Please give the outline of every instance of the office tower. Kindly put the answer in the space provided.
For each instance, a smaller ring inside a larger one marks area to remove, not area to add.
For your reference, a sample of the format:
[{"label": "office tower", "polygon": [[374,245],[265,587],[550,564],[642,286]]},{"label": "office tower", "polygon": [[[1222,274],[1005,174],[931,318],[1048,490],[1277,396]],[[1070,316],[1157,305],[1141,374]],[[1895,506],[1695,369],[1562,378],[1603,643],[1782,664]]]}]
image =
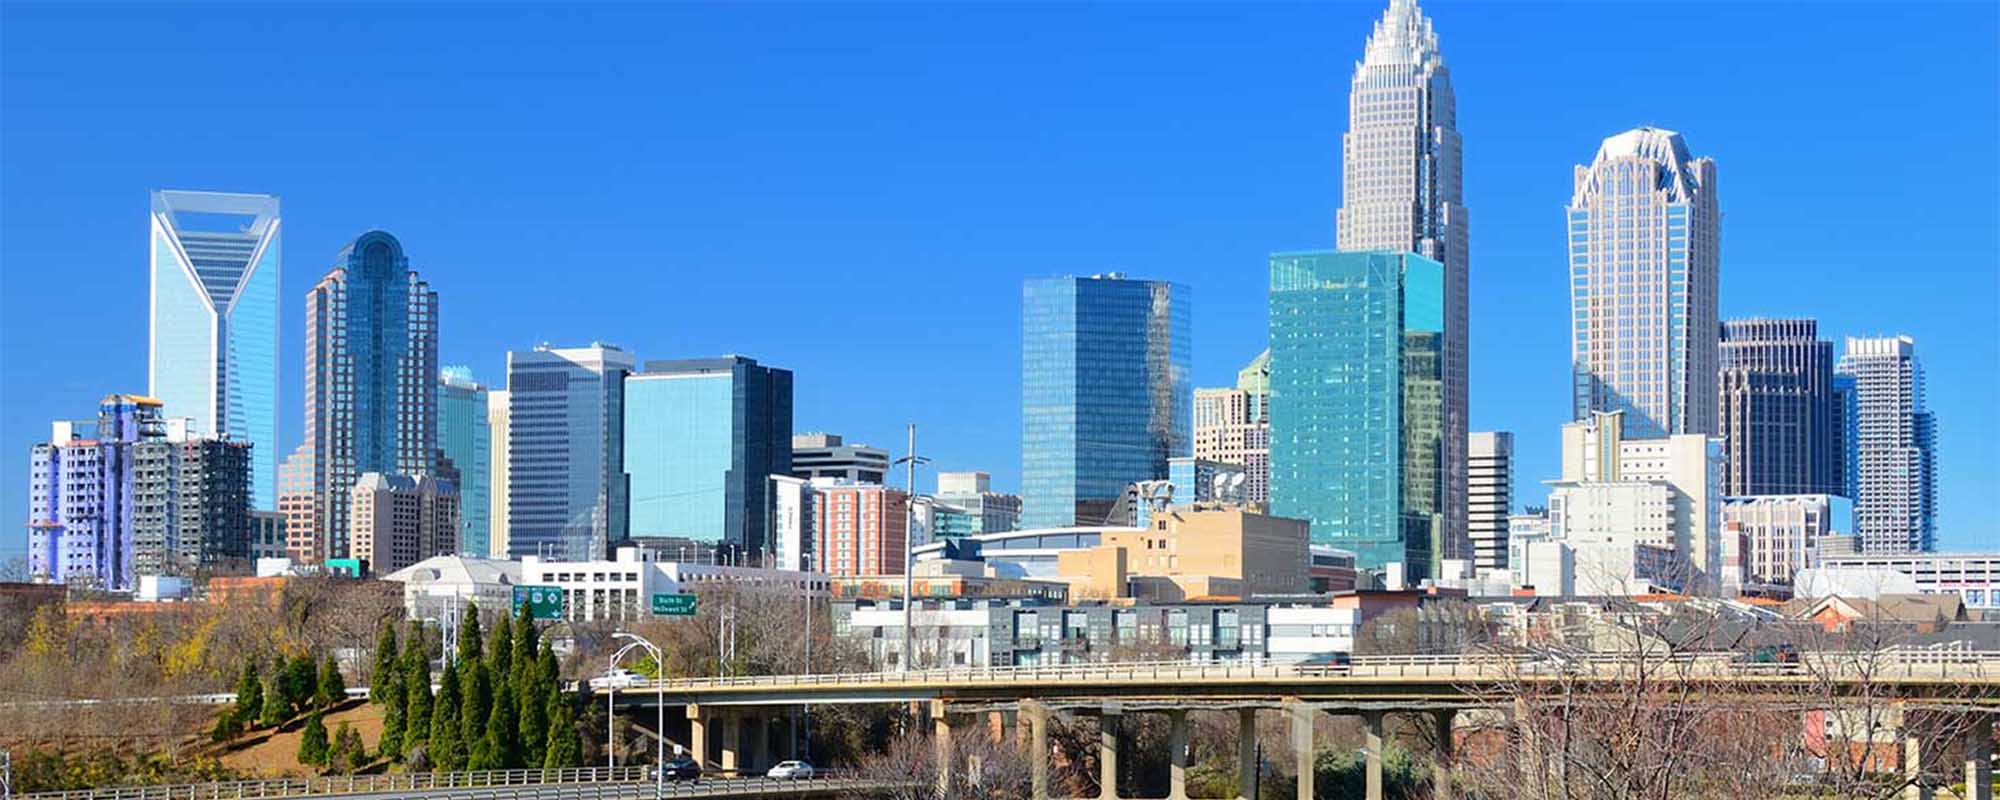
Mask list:
[{"label": "office tower", "polygon": [[[1678,558],[1676,580],[1689,588],[1699,586],[1732,588],[1741,581],[1741,573],[1726,568],[1735,554],[1720,535],[1722,451],[1720,439],[1696,434],[1679,434],[1662,438],[1629,438],[1624,431],[1625,412],[1593,412],[1590,419],[1563,425],[1561,478],[1551,484],[1551,525],[1557,537],[1568,538],[1577,532],[1626,538],[1670,551]],[[1631,503],[1637,496],[1657,505],[1637,510]]]},{"label": "office tower", "polygon": [[387,575],[430,557],[460,552],[460,496],[453,485],[424,474],[415,477],[370,472],[361,475],[350,490],[351,547],[352,557],[366,562],[369,575]]},{"label": "office tower", "polygon": [[305,438],[280,471],[280,508],[287,513],[288,548],[294,559],[312,564],[349,556],[348,530],[349,489],[363,472],[422,476],[436,472],[437,347],[438,297],[410,266],[401,243],[389,233],[376,230],[363,233],[340,251],[333,266],[306,296],[305,379]]},{"label": "office tower", "polygon": [[138,441],[133,446],[134,575],[192,575],[197,568],[250,559],[250,467],[254,452],[252,443],[212,438],[191,438],[173,430],[171,423],[165,438]]},{"label": "office tower", "polygon": [[96,421],[53,422],[50,441],[35,445],[31,451],[28,534],[30,574],[38,580],[127,592],[136,585],[134,514],[137,506],[135,446],[164,440],[167,434],[160,400],[135,395],[115,394],[102,399]]},{"label": "office tower", "polygon": [[883,483],[889,466],[889,459],[886,451],[863,444],[847,444],[840,435],[814,432],[795,435],[791,441],[791,474],[802,479],[833,478],[861,483]]},{"label": "office tower", "polygon": [[1832,343],[1818,338],[1815,321],[1808,319],[1752,319],[1724,321],[1719,334],[1719,431],[1724,440],[1725,456],[1724,491],[1731,495],[1831,494],[1840,492],[1839,413],[1834,391]]},{"label": "office tower", "polygon": [[252,504],[259,509],[275,509],[281,231],[278,197],[266,195],[161,190],[152,193],[150,272],[149,394],[162,402],[164,415],[191,418],[194,434],[252,443]]},{"label": "office tower", "polygon": [[990,484],[990,475],[982,471],[964,472],[939,472],[937,476],[937,491],[938,517],[934,522],[933,533],[939,537],[1006,532],[1018,529],[1022,505],[1021,496],[993,491]]},{"label": "office tower", "polygon": [[459,517],[460,529],[456,537],[460,554],[487,557],[492,550],[489,530],[492,442],[488,389],[473,379],[470,367],[450,366],[443,369],[439,377],[437,436],[439,451],[459,472],[455,483],[461,507]]},{"label": "office tower", "polygon": [[285,514],[275,511],[253,510],[250,514],[250,531],[248,558],[253,562],[266,558],[282,558],[286,556]]},{"label": "office tower", "polygon": [[1456,126],[1455,96],[1434,30],[1414,0],[1392,0],[1367,41],[1364,57],[1356,66],[1351,82],[1349,127],[1343,138],[1343,204],[1337,215],[1337,249],[1344,251],[1413,252],[1443,265],[1441,377],[1444,383],[1443,436],[1442,558],[1466,559],[1471,546],[1466,531],[1466,445],[1469,415],[1468,372],[1469,342],[1469,214],[1462,201],[1461,139]]},{"label": "office tower", "polygon": [[1081,277],[1030,279],[1024,284],[1023,374],[1023,528],[1103,524],[1134,482],[1167,478],[1167,459],[1190,454],[1191,309],[1188,288],[1174,283],[1131,279],[1116,273]]},{"label": "office tower", "polygon": [[1838,438],[1834,449],[1839,462],[1840,490],[1838,494],[1851,500],[1858,496],[1859,471],[1858,454],[1856,444],[1859,440],[1859,412],[1856,377],[1850,374],[1844,374],[1836,369],[1832,382],[1833,401],[1839,421],[1836,429]]},{"label": "office tower", "polygon": [[1848,338],[1837,371],[1853,380],[1851,440],[1845,442],[1854,471],[1855,530],[1864,553],[1929,552],[1935,548],[1936,484],[1936,421],[1926,406],[1924,376],[1911,336],[1887,338]]},{"label": "office tower", "polygon": [[810,480],[786,475],[775,474],[767,476],[771,498],[770,539],[774,568],[787,570],[812,571],[817,569],[812,546],[814,535],[814,491]]},{"label": "office tower", "polygon": [[508,451],[507,544],[509,557],[537,556],[573,560],[603,559],[627,538],[628,484],[624,466],[624,381],[637,363],[631,354],[610,344],[595,343],[581,348],[554,348],[544,344],[532,350],[508,353]]},{"label": "office tower", "polygon": [[629,532],[633,538],[681,538],[725,547],[746,563],[766,557],[770,504],[769,476],[792,473],[793,373],[740,356],[647,362],[643,371],[625,377],[623,464],[629,479]]},{"label": "office tower", "polygon": [[1508,563],[1511,505],[1513,437],[1510,432],[1471,432],[1468,444],[1468,530],[1473,546],[1473,560],[1475,569],[1507,569]]},{"label": "office tower", "polygon": [[1722,534],[1726,540],[1735,539],[1741,542],[1746,582],[1767,585],[1790,585],[1797,570],[1812,566],[1822,538],[1847,535],[1851,530],[1853,508],[1851,499],[1829,494],[1795,494],[1789,495],[1735,496],[1724,498],[1722,505]]},{"label": "office tower", "polygon": [[1260,508],[1269,503],[1269,395],[1270,355],[1268,349],[1240,371],[1235,388],[1204,388],[1195,390],[1192,415],[1193,458],[1242,466],[1246,476],[1245,494],[1247,502]]},{"label": "office tower", "polygon": [[1313,543],[1355,551],[1360,567],[1373,570],[1400,563],[1408,576],[1433,576],[1444,548],[1445,442],[1443,358],[1447,283],[1441,263],[1409,252],[1322,252],[1276,253],[1271,258],[1271,505],[1275,515],[1309,520]]},{"label": "office tower", "polygon": [[488,391],[487,402],[487,413],[490,447],[488,484],[489,494],[487,521],[489,532],[487,557],[506,558],[509,552],[507,510],[509,499],[510,462],[508,458],[508,446],[510,427],[509,407],[510,393],[502,388]]},{"label": "office tower", "polygon": [[1573,198],[1567,209],[1572,315],[1573,419],[1586,420],[1595,411],[1626,411],[1625,429],[1632,438],[1716,433],[1718,321],[1719,219],[1714,161],[1692,157],[1679,133],[1644,126],[1604,139],[1590,167],[1576,166]]},{"label": "office tower", "polygon": [[902,575],[905,567],[906,553],[906,528],[909,524],[910,498],[904,491],[879,485],[854,483],[838,479],[819,478],[812,480],[813,498],[814,553],[821,571],[833,575]]}]

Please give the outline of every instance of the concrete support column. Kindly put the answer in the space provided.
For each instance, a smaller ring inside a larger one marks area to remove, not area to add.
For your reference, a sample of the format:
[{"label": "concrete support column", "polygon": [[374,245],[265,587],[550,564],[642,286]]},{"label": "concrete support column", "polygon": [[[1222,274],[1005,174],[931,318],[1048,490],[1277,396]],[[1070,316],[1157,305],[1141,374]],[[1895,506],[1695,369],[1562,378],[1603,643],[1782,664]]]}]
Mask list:
[{"label": "concrete support column", "polygon": [[793,712],[787,712],[784,717],[785,725],[785,741],[782,751],[787,760],[800,759],[805,758],[800,749],[800,714]]},{"label": "concrete support column", "polygon": [[745,718],[745,725],[750,737],[748,744],[748,757],[744,768],[755,771],[765,770],[774,763],[770,760],[769,734],[769,719],[761,715],[749,714]]},{"label": "concrete support column", "polygon": [[1100,800],[1116,800],[1118,796],[1117,790],[1119,742],[1119,729],[1123,714],[1117,705],[1106,705],[1100,713],[1099,757],[1100,765]]},{"label": "concrete support column", "polygon": [[708,753],[709,723],[712,717],[699,704],[689,704],[686,708],[686,716],[690,724],[690,735],[689,739],[690,757],[698,764],[704,767],[710,764]]},{"label": "concrete support column", "polygon": [[1189,749],[1187,711],[1183,709],[1176,709],[1168,712],[1169,722],[1169,738],[1168,742],[1170,771],[1169,800],[1187,800],[1187,774]]},{"label": "concrete support column", "polygon": [[1454,723],[1458,712],[1454,708],[1434,712],[1436,734],[1438,742],[1436,755],[1433,766],[1433,785],[1432,796],[1433,800],[1452,800],[1451,770],[1455,757]]},{"label": "concrete support column", "polygon": [[1315,796],[1316,776],[1314,766],[1314,722],[1317,711],[1313,707],[1293,702],[1287,710],[1291,717],[1292,735],[1292,746],[1296,768],[1296,797],[1302,800],[1312,800]]},{"label": "concrete support column", "polygon": [[1365,800],[1384,800],[1384,780],[1382,763],[1384,731],[1384,712],[1368,712],[1363,714],[1365,744]]},{"label": "concrete support column", "polygon": [[1963,800],[1993,800],[1991,758],[1993,747],[1993,719],[1984,714],[1975,714],[1970,717],[1968,728],[1964,736],[1966,756],[1963,778],[1966,786]]},{"label": "concrete support column", "polygon": [[741,745],[741,721],[737,713],[725,711],[718,715],[720,738],[719,769],[726,774],[732,774],[739,770],[739,749]]},{"label": "concrete support column", "polygon": [[1046,800],[1049,796],[1049,767],[1050,753],[1048,734],[1048,708],[1039,703],[1030,701],[1021,703],[1020,713],[1028,719],[1028,736],[1029,740],[1026,756],[1030,764],[1031,774],[1031,799],[1036,800]]},{"label": "concrete support column", "polygon": [[1238,710],[1239,722],[1239,732],[1237,752],[1238,758],[1238,797],[1247,800],[1254,800],[1259,768],[1256,743],[1256,708],[1242,708]]},{"label": "concrete support column", "polygon": [[940,797],[949,797],[953,783],[953,732],[951,727],[946,704],[942,701],[932,701],[930,711],[933,727],[934,762],[938,771],[937,780],[937,787]]}]

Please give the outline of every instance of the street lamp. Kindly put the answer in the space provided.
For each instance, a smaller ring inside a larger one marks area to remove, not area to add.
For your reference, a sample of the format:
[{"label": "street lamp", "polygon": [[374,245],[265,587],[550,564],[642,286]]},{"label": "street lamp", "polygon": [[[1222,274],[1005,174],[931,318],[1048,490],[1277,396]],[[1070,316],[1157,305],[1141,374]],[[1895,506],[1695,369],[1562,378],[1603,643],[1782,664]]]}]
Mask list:
[{"label": "street lamp", "polygon": [[[627,653],[636,648],[642,648],[651,655],[655,663],[655,675],[653,679],[656,691],[656,727],[655,800],[664,797],[664,746],[665,742],[664,717],[664,657],[662,649],[643,637],[628,632],[615,632],[613,638],[628,641],[611,658],[607,674],[616,669],[616,665]],[[614,734],[608,714],[607,759],[611,758]],[[615,685],[607,694],[609,704],[615,696]]]}]

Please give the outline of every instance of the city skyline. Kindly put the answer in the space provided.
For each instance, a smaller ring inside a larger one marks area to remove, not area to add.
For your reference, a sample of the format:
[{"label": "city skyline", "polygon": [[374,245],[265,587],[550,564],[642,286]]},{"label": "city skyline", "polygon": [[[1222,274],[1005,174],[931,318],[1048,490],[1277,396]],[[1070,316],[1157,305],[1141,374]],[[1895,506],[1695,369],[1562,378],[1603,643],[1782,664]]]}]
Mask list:
[{"label": "city skyline", "polygon": [[[997,487],[1013,489],[1013,438],[1003,421],[1019,393],[1007,391],[1006,381],[1019,370],[1007,351],[1020,340],[1006,328],[1009,304],[982,298],[995,312],[972,317],[984,323],[965,327],[964,331],[982,331],[994,341],[972,344],[971,353],[989,353],[988,358],[945,358],[946,349],[929,349],[932,359],[916,363],[945,364],[985,393],[999,396],[971,401],[970,408],[954,400],[960,394],[925,388],[886,391],[882,402],[834,399],[854,387],[831,381],[808,389],[815,380],[826,380],[849,365],[866,362],[868,350],[782,345],[756,335],[739,312],[733,324],[719,326],[713,333],[697,331],[702,323],[673,324],[672,316],[647,309],[609,320],[572,318],[551,314],[560,323],[552,333],[543,318],[523,326],[529,315],[509,305],[525,302],[532,306],[600,304],[639,292],[594,293],[581,281],[564,280],[547,287],[530,285],[520,273],[503,273],[499,283],[515,295],[483,294],[461,301],[473,280],[494,267],[491,257],[457,238],[410,234],[408,244],[427,276],[453,288],[453,304],[448,310],[444,334],[450,342],[442,361],[475,364],[480,374],[500,374],[494,365],[508,350],[524,350],[543,339],[562,343],[602,339],[630,345],[634,352],[680,358],[735,352],[752,353],[799,369],[802,396],[798,430],[829,429],[847,432],[852,440],[897,450],[896,418],[914,418],[925,430],[924,454],[940,458],[939,469],[978,469],[995,473]],[[1981,496],[1979,485],[1992,486],[1993,476],[1981,466],[1992,463],[1993,411],[1965,403],[1946,406],[1945,398],[1974,399],[1993,381],[1992,357],[1954,360],[1958,367],[1942,368],[1936,348],[1953,349],[1952,340],[1980,338],[1951,328],[1919,307],[1883,305],[1879,286],[1828,281],[1833,291],[1800,297],[1770,294],[1735,296],[1730,288],[1737,275],[1776,269],[1736,250],[1742,240],[1782,238],[1756,226],[1759,216],[1772,214],[1736,176],[1754,170],[1757,159],[1780,155],[1769,149],[1749,149],[1740,138],[1697,124],[1672,123],[1703,144],[1703,154],[1715,154],[1731,178],[1726,208],[1733,216],[1725,228],[1723,307],[1724,316],[1793,315],[1831,319],[1826,335],[1912,333],[1924,350],[1933,402],[1947,435],[1966,431],[1975,440],[1943,446],[1941,547],[1981,547],[1979,530],[1992,531],[1992,509],[1980,509],[1972,499]],[[1195,258],[1157,271],[1136,254],[1124,267],[1139,277],[1188,281],[1204,298],[1196,336],[1202,340],[1192,385],[1220,385],[1257,350],[1242,347],[1246,340],[1262,339],[1254,313],[1245,315],[1239,304],[1210,302],[1211,296],[1236,294],[1244,288],[1259,289],[1257,248],[1266,252],[1291,246],[1323,246],[1334,239],[1324,222],[1317,227],[1301,223],[1288,236],[1232,235],[1230,252],[1250,248],[1248,256],[1232,256],[1221,270],[1213,263],[1194,264]],[[1549,363],[1562,367],[1561,348],[1511,346],[1502,341],[1491,348],[1475,343],[1473,361],[1473,428],[1514,431],[1523,452],[1518,459],[1524,488],[1552,475],[1553,433],[1563,410],[1559,400],[1566,387],[1561,382],[1535,390],[1537,397],[1547,397],[1553,387],[1557,403],[1501,403],[1503,410],[1485,417],[1488,396],[1506,397],[1507,383],[1480,379],[1525,368],[1547,376]],[[5,329],[6,385],[5,444],[12,447],[22,428],[32,432],[54,415],[20,408],[40,409],[39,403],[73,407],[129,382],[132,367],[114,346],[104,348],[102,376],[64,376],[87,387],[75,397],[41,388],[35,394],[53,394],[47,400],[23,393],[19,363],[40,358],[31,349],[32,336],[21,325],[22,306],[12,299],[37,289],[38,276],[25,275],[18,267],[9,271]],[[267,192],[287,199],[287,238],[293,239],[294,258],[316,266],[329,250],[320,246],[332,228],[359,229],[345,222],[357,215],[356,210],[309,220],[307,209],[321,203],[312,185],[293,186],[281,178],[259,183],[251,175],[225,170],[219,179],[204,182],[191,170],[168,179],[145,179],[157,185],[131,184],[129,179],[116,181],[124,188],[102,190],[114,205],[127,192],[142,198],[147,190],[167,186]],[[1535,246],[1482,256],[1482,280],[1527,283],[1534,292],[1561,296],[1560,211],[1550,209],[1510,241],[1525,241]],[[1341,7],[1316,34],[1336,42],[1330,62],[1353,58],[1368,19],[1381,12],[1373,3],[1358,7]],[[123,281],[131,282],[131,293],[143,303],[143,250],[129,246],[92,260],[105,275],[97,294],[124,293]],[[1463,82],[1470,71],[1458,54],[1461,47],[1483,53],[1493,44],[1468,42],[1491,35],[1452,16],[1474,15],[1477,10],[1448,4],[1426,5],[1425,11],[1434,17],[1446,8],[1447,18],[1439,24],[1451,41],[1456,76]],[[1006,282],[1067,272],[1087,273],[1103,254],[1087,252],[1074,258],[1060,251],[1041,260],[1015,264],[1001,277]],[[898,361],[894,334],[885,331],[880,358],[897,366],[863,370],[869,376],[901,374],[911,383],[967,389],[968,382],[941,381]],[[287,289],[280,290],[280,328],[288,346],[298,325],[299,279],[310,279],[314,271],[293,269]],[[1572,146],[1578,138],[1595,139],[1645,120],[1594,120],[1565,125]],[[280,398],[296,398],[299,347],[280,346]],[[19,191],[9,188],[6,263],[23,264],[18,236],[31,234],[15,223]],[[14,512],[24,488],[21,458],[7,460],[2,510]],[[382,221],[395,230],[436,230],[442,221],[413,213],[405,207]],[[1299,135],[1306,146],[1317,141],[1321,166],[1328,154],[1339,159],[1338,125]],[[876,288],[888,308],[900,308],[900,297],[936,296],[917,283]],[[1497,329],[1529,327],[1562,336],[1563,317],[1547,315],[1545,300],[1534,298],[1543,311],[1535,318]],[[277,453],[289,452],[299,440],[291,424],[298,416],[297,403],[281,403],[279,415],[284,432]],[[1508,198],[1512,203],[1560,208],[1560,191],[1520,191]],[[93,222],[107,226],[90,235],[116,242],[132,225],[117,214],[105,214]],[[794,315],[780,329],[789,336],[810,338],[828,331],[810,318]],[[1543,186],[1558,184],[1570,162],[1536,160],[1534,171]],[[1094,248],[1159,247],[1134,240],[1131,234],[1091,234]],[[1486,321],[1498,315],[1475,281],[1472,314],[1482,330],[1494,330]],[[1339,109],[1342,105],[1336,89],[1294,96],[1293,103]],[[1314,197],[1304,203],[1306,209],[1323,209],[1339,194],[1322,180],[1315,183],[1330,200]],[[1475,157],[1465,179],[1475,198],[1485,180]],[[733,281],[695,266],[695,271],[677,274],[689,281]],[[0,533],[0,558],[12,554],[19,532]],[[1201,213],[1162,215],[1156,225],[1181,225]],[[978,310],[946,301],[941,311],[945,319]],[[1910,242],[1905,247],[1927,247],[1925,258],[1940,257],[1942,245]],[[1810,274],[1804,264],[1792,265],[1795,277],[1814,275],[1825,265],[1814,262]],[[1499,126],[1477,123],[1470,111],[1459,114],[1468,124],[1496,133]],[[1320,75],[1319,83],[1337,88],[1339,70]],[[1296,165],[1276,164],[1264,166],[1288,175],[1296,172]],[[858,275],[859,266],[831,266],[841,275]],[[361,218],[374,219],[388,209],[357,210]],[[18,181],[25,168],[18,164],[9,167],[10,182]],[[560,241],[540,237],[536,255]],[[645,277],[633,275],[644,287],[665,288]],[[1680,110],[1666,102],[1654,114],[1666,114]],[[967,345],[964,337],[937,337],[953,344]],[[1716,148],[1733,138],[1737,142],[1732,152]],[[631,273],[615,271],[595,274],[605,278]],[[740,223],[754,232],[760,227],[751,220]],[[1976,257],[1980,251],[1975,243],[1964,251]],[[1838,311],[1842,302],[1855,307],[1847,314]],[[457,325],[466,325],[471,335],[457,333]],[[1975,231],[1990,241],[1992,230]],[[15,290],[25,278],[30,289]],[[1506,224],[1487,215],[1488,224]],[[672,312],[682,312],[681,303],[672,304]],[[1523,253],[1542,255],[1524,261]],[[1482,254],[1489,252],[1482,233]],[[136,362],[143,375],[143,356]],[[1534,502],[1534,495],[1516,501]],[[1315,117],[1338,117],[1316,112]]]}]

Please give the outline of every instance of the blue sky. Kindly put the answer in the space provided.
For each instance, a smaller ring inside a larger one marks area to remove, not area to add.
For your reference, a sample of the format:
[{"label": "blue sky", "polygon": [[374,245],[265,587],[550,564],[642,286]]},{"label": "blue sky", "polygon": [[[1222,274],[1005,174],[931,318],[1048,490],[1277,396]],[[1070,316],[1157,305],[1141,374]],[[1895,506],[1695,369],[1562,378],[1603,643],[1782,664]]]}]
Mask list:
[{"label": "blue sky", "polygon": [[[989,469],[1004,488],[1018,486],[1020,280],[1033,276],[1118,270],[1192,286],[1198,385],[1224,385],[1265,343],[1267,253],[1332,244],[1348,77],[1382,1],[1313,4],[455,5],[0,5],[0,519],[25,521],[27,451],[54,418],[88,417],[103,393],[145,390],[147,191],[174,188],[277,193],[285,216],[280,456],[298,443],[303,295],[346,241],[372,226],[393,231],[442,298],[442,358],[498,380],[509,348],[611,340],[649,359],[739,352],[797,371],[797,425],[901,449],[903,423],[919,423],[922,449],[943,469]],[[1720,166],[1724,316],[1812,315],[1827,335],[1910,333],[1918,340],[1942,430],[1942,546],[1995,549],[2000,518],[2000,202],[2000,13],[1993,4],[1535,4],[1429,2],[1457,88],[1472,236],[1472,423],[1517,433],[1521,495],[1537,500],[1557,466],[1557,427],[1568,415],[1563,219],[1574,164],[1587,163],[1602,137],[1644,123],[1675,129]],[[0,525],[0,556],[21,553],[22,526]]]}]

